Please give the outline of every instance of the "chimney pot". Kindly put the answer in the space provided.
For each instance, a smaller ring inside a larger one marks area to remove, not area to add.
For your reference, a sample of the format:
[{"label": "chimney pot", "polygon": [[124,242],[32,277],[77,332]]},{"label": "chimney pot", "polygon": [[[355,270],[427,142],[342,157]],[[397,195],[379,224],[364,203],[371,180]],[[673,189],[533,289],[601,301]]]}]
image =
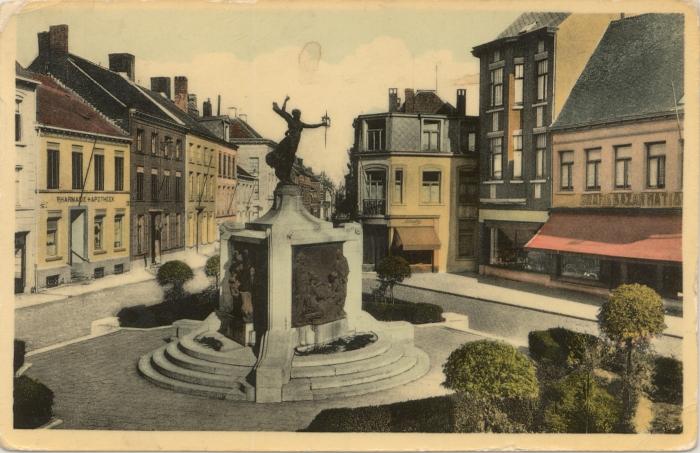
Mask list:
[{"label": "chimney pot", "polygon": [[187,94],[187,107],[185,111],[191,115],[197,117],[199,116],[199,112],[198,107],[197,98],[196,94]]},{"label": "chimney pot", "polygon": [[[188,96],[188,81],[187,77],[183,76],[176,76],[174,79],[174,101],[177,106],[183,111],[188,112],[189,97]],[[195,101],[195,109],[197,107]]]},{"label": "chimney pot", "polygon": [[399,105],[399,101],[397,88],[389,88],[389,112],[396,112],[398,109]]},{"label": "chimney pot", "polygon": [[168,99],[171,99],[171,81],[170,77],[151,77],[150,81],[151,83],[151,90],[159,93],[163,93]]},{"label": "chimney pot", "polygon": [[457,89],[456,106],[457,114],[460,115],[465,116],[466,114],[466,90],[464,89]]},{"label": "chimney pot", "polygon": [[109,63],[109,70],[120,73],[126,73],[129,80],[134,81],[135,79],[135,59],[134,55],[127,53],[112,53],[108,55]]},{"label": "chimney pot", "polygon": [[202,116],[205,117],[211,117],[212,115],[212,105],[210,99],[207,99],[207,100],[203,102],[202,112]]},{"label": "chimney pot", "polygon": [[405,99],[404,103],[405,108],[404,108],[406,113],[414,113],[415,107],[415,93],[414,89],[410,88],[406,88],[408,89],[405,89]]}]

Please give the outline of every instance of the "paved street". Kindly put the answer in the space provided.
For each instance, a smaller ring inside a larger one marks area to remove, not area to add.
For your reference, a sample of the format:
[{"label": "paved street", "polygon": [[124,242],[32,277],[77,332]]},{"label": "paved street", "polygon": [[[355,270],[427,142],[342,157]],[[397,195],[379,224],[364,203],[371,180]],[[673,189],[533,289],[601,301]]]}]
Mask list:
[{"label": "paved street", "polygon": [[[562,327],[598,335],[598,328],[596,314],[602,299],[567,291],[550,291],[545,288],[499,279],[441,273],[433,274],[423,274],[417,273],[394,288],[396,298],[416,302],[427,302],[440,305],[446,311],[468,315],[470,328],[488,335],[503,337],[516,344],[526,345],[528,332],[553,327]],[[654,342],[657,352],[662,354],[679,356],[681,352],[682,318],[666,316],[667,334]],[[363,276],[363,291],[368,294],[376,284],[375,274],[366,272]]]},{"label": "paved street", "polygon": [[416,345],[428,353],[431,360],[431,371],[418,381],[387,391],[350,398],[317,402],[294,402],[275,404],[259,404],[208,399],[173,392],[154,386],[138,375],[136,365],[139,356],[160,346],[172,332],[170,328],[144,331],[121,331],[29,357],[28,361],[33,363],[27,375],[40,380],[53,390],[56,396],[55,416],[63,420],[62,429],[180,430],[275,430],[294,431],[306,427],[316,414],[324,408],[375,405],[448,393],[440,384],[443,379],[441,366],[451,351],[465,342],[472,341],[480,337],[440,327],[416,327]]}]

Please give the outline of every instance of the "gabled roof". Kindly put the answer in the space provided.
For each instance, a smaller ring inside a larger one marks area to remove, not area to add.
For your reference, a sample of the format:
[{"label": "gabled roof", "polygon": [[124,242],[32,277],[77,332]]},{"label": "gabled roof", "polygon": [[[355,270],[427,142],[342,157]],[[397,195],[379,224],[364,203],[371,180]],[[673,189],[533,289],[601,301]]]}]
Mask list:
[{"label": "gabled roof", "polygon": [[[28,80],[26,81],[31,81],[36,79],[35,74],[36,76],[36,74],[24,68],[17,62],[15,62],[15,72],[16,76]],[[35,83],[39,83],[37,80]]]},{"label": "gabled roof", "polygon": [[551,12],[527,12],[522,14],[504,30],[498,35],[496,39],[515,37],[523,33],[527,33],[533,31],[544,28],[553,27],[558,27],[571,13]]},{"label": "gabled roof", "polygon": [[406,103],[404,102],[399,111],[406,113],[444,114],[451,114],[456,112],[456,109],[450,104],[444,101],[437,95],[435,91],[429,90],[419,90],[415,93],[414,100],[414,106],[411,112],[406,112]]},{"label": "gabled roof", "polygon": [[239,179],[253,180],[258,179],[253,175],[247,171],[242,167],[239,165],[236,166],[237,175],[237,179],[241,180]]},{"label": "gabled roof", "polygon": [[683,98],[683,31],[684,19],[682,14],[644,14],[611,22],[595,51],[588,62],[554,124],[553,129],[600,124],[608,122],[665,115],[675,112],[674,86],[677,100]]},{"label": "gabled roof", "polygon": [[177,122],[144,93],[137,85],[120,74],[75,55],[69,53],[66,58],[51,58],[40,54],[28,68],[34,71],[44,73],[49,72],[64,84],[72,89],[89,103],[124,129],[128,129],[129,115],[129,109],[133,108],[152,117],[177,125]]},{"label": "gabled roof", "polygon": [[89,133],[108,135],[122,138],[129,138],[126,133],[110,122],[75,93],[64,87],[51,76],[34,73],[33,78],[41,83],[37,89],[37,120],[40,125],[60,128]]},{"label": "gabled roof", "polygon": [[263,137],[253,128],[245,121],[238,117],[231,118],[230,139],[262,139]]}]

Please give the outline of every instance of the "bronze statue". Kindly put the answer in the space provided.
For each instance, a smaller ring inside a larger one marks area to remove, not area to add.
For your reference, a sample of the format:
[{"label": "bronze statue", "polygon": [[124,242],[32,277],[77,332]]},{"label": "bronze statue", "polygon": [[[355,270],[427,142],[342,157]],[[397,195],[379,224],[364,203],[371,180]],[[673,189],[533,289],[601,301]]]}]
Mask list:
[{"label": "bronze statue", "polygon": [[279,115],[284,118],[288,125],[288,129],[285,133],[285,137],[274,149],[266,155],[266,162],[270,167],[274,168],[276,177],[284,184],[293,184],[291,174],[303,128],[329,127],[330,123],[327,114],[321,123],[311,124],[307,124],[301,121],[301,111],[298,109],[293,109],[290,115],[286,110],[287,101],[290,99],[288,95],[280,108],[276,102],[273,102],[273,110]]}]

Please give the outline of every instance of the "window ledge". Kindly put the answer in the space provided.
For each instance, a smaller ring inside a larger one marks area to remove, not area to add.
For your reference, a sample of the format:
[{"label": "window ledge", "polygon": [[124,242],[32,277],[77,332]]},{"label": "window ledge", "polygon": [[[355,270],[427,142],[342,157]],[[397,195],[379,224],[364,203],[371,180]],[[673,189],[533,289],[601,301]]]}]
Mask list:
[{"label": "window ledge", "polygon": [[93,253],[93,255],[102,255],[107,253],[107,251],[105,250],[95,250]]},{"label": "window ledge", "polygon": [[482,181],[482,184],[490,185],[493,184],[504,184],[504,180],[488,180],[486,181]]},{"label": "window ledge", "polygon": [[27,143],[15,142],[15,146],[20,147],[27,147]]},{"label": "window ledge", "polygon": [[642,190],[644,191],[643,192],[657,193],[664,192],[672,192],[666,188],[646,188]]},{"label": "window ledge", "polygon": [[602,193],[601,189],[599,188],[595,189],[591,188],[592,189],[586,188],[584,193],[587,194],[598,194]]},{"label": "window ledge", "polygon": [[611,193],[631,193],[633,192],[632,188],[616,188],[612,190]]},{"label": "window ledge", "polygon": [[531,180],[530,183],[537,184],[542,184],[547,183],[547,180],[545,179],[534,179],[536,180]]},{"label": "window ledge", "polygon": [[537,107],[546,106],[548,105],[548,101],[544,100],[543,100],[532,104],[531,107],[535,108]]},{"label": "window ledge", "polygon": [[500,106],[491,106],[491,108],[486,110],[485,113],[488,114],[497,112],[505,110],[503,105]]},{"label": "window ledge", "polygon": [[524,105],[522,103],[520,104],[515,104],[512,106],[512,110],[522,110],[524,109]]},{"label": "window ledge", "polygon": [[557,195],[563,195],[572,196],[576,194],[573,190],[574,189],[562,189],[556,192]]},{"label": "window ledge", "polygon": [[112,250],[116,253],[117,252],[122,252],[126,251],[126,248],[122,247],[118,248],[114,248],[114,250]]},{"label": "window ledge", "polygon": [[525,181],[521,179],[517,179],[516,180],[512,180],[511,179],[510,184],[523,184]]},{"label": "window ledge", "polygon": [[51,262],[64,260],[62,256],[54,256],[52,257],[46,257],[45,260],[47,262]]}]

